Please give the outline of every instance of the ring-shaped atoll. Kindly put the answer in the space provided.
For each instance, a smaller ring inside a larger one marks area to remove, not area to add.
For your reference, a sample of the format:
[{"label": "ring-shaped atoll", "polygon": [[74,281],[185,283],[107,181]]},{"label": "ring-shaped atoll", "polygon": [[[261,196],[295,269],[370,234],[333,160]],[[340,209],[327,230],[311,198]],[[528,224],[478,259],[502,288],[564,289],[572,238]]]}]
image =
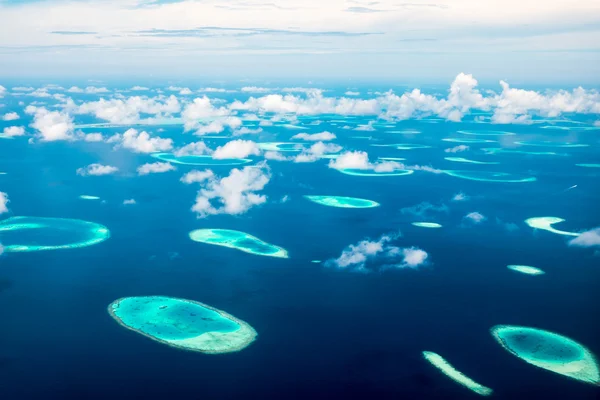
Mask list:
[{"label": "ring-shaped atoll", "polygon": [[600,168],[600,164],[588,163],[585,163],[581,164],[577,164],[575,165],[579,167],[592,168]]},{"label": "ring-shaped atoll", "polygon": [[419,130],[415,129],[405,129],[403,130],[397,130],[387,131],[387,133],[400,134],[418,134],[423,133]]},{"label": "ring-shaped atoll", "polygon": [[490,165],[499,164],[499,162],[488,162],[473,160],[461,157],[445,157],[445,160],[454,162],[467,163],[483,165]]},{"label": "ring-shaped atoll", "polygon": [[545,151],[540,152],[538,151],[528,151],[512,149],[502,148],[482,148],[483,151],[489,154],[498,154],[502,153],[511,154],[521,154],[537,156],[568,156],[568,154]]},{"label": "ring-shaped atoll", "polygon": [[304,197],[313,202],[322,205],[331,207],[344,208],[372,208],[380,206],[380,204],[376,202],[371,200],[358,198],[339,196],[306,195]]},{"label": "ring-shaped atoll", "polygon": [[263,241],[260,239],[246,233],[234,230],[222,229],[199,229],[190,232],[189,236],[191,240],[202,243],[227,247],[239,250],[248,253],[262,256],[266,256],[282,258],[288,258],[288,254],[286,250],[282,248]]},{"label": "ring-shaped atoll", "polygon": [[358,176],[368,176],[372,177],[377,176],[377,177],[392,176],[401,176],[410,175],[415,172],[412,170],[398,169],[390,171],[383,171],[379,172],[374,170],[356,169],[348,168],[342,168],[340,169],[336,169],[340,172],[347,175]]},{"label": "ring-shaped atoll", "polygon": [[69,249],[88,247],[106,241],[110,236],[110,231],[105,226],[92,222],[75,219],[17,216],[0,221],[0,243],[4,244],[4,252],[28,252]]},{"label": "ring-shaped atoll", "polygon": [[443,170],[442,172],[448,175],[459,178],[476,181],[507,183],[519,183],[532,182],[536,181],[536,177],[525,177],[510,173],[502,172],[480,171],[454,170]]},{"label": "ring-shaped atoll", "polygon": [[567,148],[572,148],[589,147],[589,145],[587,144],[576,143],[564,142],[540,141],[541,142],[529,141],[518,141],[514,143],[516,144],[525,146],[544,147]]},{"label": "ring-shaped atoll", "polygon": [[546,273],[542,270],[536,267],[523,265],[507,265],[507,268],[513,271],[533,276],[542,275]]},{"label": "ring-shaped atoll", "polygon": [[422,354],[424,358],[445,375],[457,383],[482,396],[488,396],[492,394],[493,390],[476,382],[456,369],[440,355],[436,353],[428,351],[423,351]]},{"label": "ring-shaped atoll", "polygon": [[83,200],[100,200],[100,197],[92,195],[80,195],[79,198]]},{"label": "ring-shaped atoll", "polygon": [[564,219],[557,217],[534,217],[525,220],[525,223],[529,226],[535,229],[545,230],[556,234],[568,236],[579,236],[579,233],[557,230],[551,226],[565,221]]},{"label": "ring-shaped atoll", "polygon": [[397,157],[378,157],[379,160],[390,161],[405,161],[406,159],[407,158]]},{"label": "ring-shaped atoll", "polygon": [[151,156],[162,161],[178,164],[201,166],[229,166],[246,164],[252,162],[252,160],[243,158],[237,158],[215,159],[207,155],[188,155],[180,156],[170,153],[153,153]]},{"label": "ring-shaped atoll", "polygon": [[413,222],[412,225],[417,227],[434,229],[438,228],[442,228],[442,225],[438,223],[430,222]]},{"label": "ring-shaped atoll", "polygon": [[579,343],[563,335],[540,329],[528,327],[504,325],[498,325],[491,328],[491,333],[501,346],[512,354],[530,364],[568,377],[577,380],[596,385],[600,385],[600,374],[597,362],[593,354],[585,347]]},{"label": "ring-shaped atoll", "polygon": [[501,131],[487,130],[476,130],[478,131],[470,130],[459,130],[458,133],[469,135],[486,136],[512,136],[516,134],[512,132]]},{"label": "ring-shaped atoll", "polygon": [[305,149],[304,145],[300,143],[286,142],[265,142],[257,144],[260,149],[264,151],[287,152],[297,152],[301,151]]},{"label": "ring-shaped atoll", "polygon": [[456,143],[474,144],[489,143],[493,143],[497,141],[493,140],[486,139],[472,138],[443,138],[442,141]]},{"label": "ring-shaped atoll", "polygon": [[209,354],[220,354],[240,351],[245,348],[255,340],[257,333],[249,324],[225,312],[199,302],[163,296],[145,296],[143,297],[128,297],[119,299],[108,305],[108,312],[121,326],[145,336],[153,340],[175,348]]},{"label": "ring-shaped atoll", "polygon": [[371,146],[376,147],[393,147],[400,150],[424,149],[431,148],[431,146],[427,145],[417,144],[397,143],[395,144],[371,144]]}]

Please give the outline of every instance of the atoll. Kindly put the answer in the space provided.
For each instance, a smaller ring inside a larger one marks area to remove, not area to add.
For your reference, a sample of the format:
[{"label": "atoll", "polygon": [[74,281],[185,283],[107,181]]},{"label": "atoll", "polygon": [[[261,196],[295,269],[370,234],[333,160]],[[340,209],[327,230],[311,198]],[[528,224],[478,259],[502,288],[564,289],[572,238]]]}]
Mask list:
[{"label": "atoll", "polygon": [[377,202],[365,199],[349,197],[337,196],[306,195],[304,197],[313,202],[319,204],[326,206],[332,207],[345,208],[371,208],[381,206]]},{"label": "atoll", "polygon": [[219,354],[239,351],[245,348],[255,340],[257,333],[249,324],[225,312],[199,302],[162,296],[146,296],[142,297],[129,297],[118,299],[108,306],[108,313],[122,326],[156,341],[179,349],[210,354]]},{"label": "atoll", "polygon": [[544,147],[568,148],[590,147],[586,144],[565,142],[563,142],[539,141],[541,142],[527,141],[516,141],[515,144],[527,146]]},{"label": "atoll", "polygon": [[545,330],[520,326],[498,325],[491,328],[491,333],[501,346],[512,354],[530,364],[568,377],[577,380],[596,385],[600,384],[600,374],[597,362],[594,356],[586,347],[567,337]]},{"label": "atoll", "polygon": [[542,270],[538,268],[532,266],[520,265],[507,265],[507,268],[516,272],[522,273],[524,274],[536,276],[537,275],[542,275],[546,273]]},{"label": "atoll", "polygon": [[469,180],[489,182],[508,183],[517,183],[532,182],[536,181],[536,177],[523,177],[515,174],[502,172],[479,171],[455,170],[443,170],[442,172],[451,176]]},{"label": "atoll", "polygon": [[579,236],[578,233],[559,230],[552,227],[552,225],[566,221],[564,219],[556,217],[534,217],[534,218],[525,219],[525,223],[529,226],[535,229],[545,230],[556,234],[568,236]]},{"label": "atoll", "polygon": [[390,161],[405,161],[406,159],[407,158],[397,157],[378,157],[379,160]]},{"label": "atoll", "polygon": [[379,172],[374,170],[354,169],[348,168],[343,168],[341,169],[336,169],[340,172],[347,175],[358,176],[376,176],[380,177],[385,176],[402,176],[414,174],[414,170],[397,169],[392,171],[383,171]]},{"label": "atoll", "polygon": [[499,162],[488,162],[472,160],[466,158],[460,157],[445,157],[445,160],[454,162],[467,163],[484,165],[488,165],[499,164]]},{"label": "atoll", "polygon": [[229,166],[246,164],[252,162],[252,160],[243,158],[214,159],[210,156],[206,155],[193,155],[177,156],[171,153],[154,153],[150,155],[162,161],[178,164],[201,166]]},{"label": "atoll", "polygon": [[199,229],[188,233],[191,240],[202,243],[227,247],[232,248],[248,253],[257,255],[284,258],[288,258],[288,254],[286,250],[282,248],[263,241],[253,236],[243,232],[233,230],[221,229]]},{"label": "atoll", "polygon": [[441,356],[436,353],[428,351],[422,351],[423,357],[435,367],[452,380],[478,394],[484,396],[488,396],[492,394],[493,390],[476,382],[459,371],[457,370]]},{"label": "atoll", "polygon": [[586,163],[588,164],[583,163],[585,164],[577,164],[575,165],[579,167],[592,168],[600,168],[600,164]]},{"label": "atoll", "polygon": [[393,147],[400,150],[405,150],[422,149],[431,148],[431,146],[419,144],[418,144],[417,144],[395,143],[397,144],[371,144],[371,146],[378,147]]},{"label": "atoll", "polygon": [[0,221],[0,242],[4,245],[4,252],[28,252],[67,249],[81,248],[94,245],[107,240],[110,236],[109,230],[104,226],[96,223],[74,219],[19,216]]},{"label": "atoll", "polygon": [[83,200],[100,200],[100,197],[91,195],[80,195],[79,198]]},{"label": "atoll", "polygon": [[305,149],[304,145],[299,143],[285,142],[265,142],[257,144],[260,149],[264,151],[287,152],[297,152],[301,151]]},{"label": "atoll", "polygon": [[470,130],[459,130],[458,133],[469,135],[488,136],[511,136],[516,134],[512,132],[501,131],[487,130],[480,130],[476,131]]},{"label": "atoll", "polygon": [[443,138],[442,141],[449,142],[457,143],[474,144],[489,143],[493,143],[497,141],[493,140],[485,139],[467,138]]},{"label": "atoll", "polygon": [[514,149],[498,148],[483,148],[482,150],[489,154],[497,154],[501,153],[514,154],[521,154],[537,156],[568,156],[568,154],[544,151],[545,152],[539,152],[519,150]]},{"label": "atoll", "polygon": [[417,227],[428,228],[441,228],[442,226],[441,224],[432,222],[413,222],[412,225]]}]

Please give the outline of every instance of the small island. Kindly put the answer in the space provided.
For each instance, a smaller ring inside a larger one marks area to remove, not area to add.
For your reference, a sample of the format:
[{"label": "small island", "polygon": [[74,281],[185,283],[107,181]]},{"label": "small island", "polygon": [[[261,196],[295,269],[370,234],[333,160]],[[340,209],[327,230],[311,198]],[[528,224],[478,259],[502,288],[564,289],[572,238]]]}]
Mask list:
[{"label": "small island", "polygon": [[513,271],[533,276],[542,275],[546,273],[542,270],[538,268],[532,266],[520,265],[507,265],[507,268]]},{"label": "small island", "polygon": [[434,229],[441,228],[442,228],[442,225],[438,223],[430,222],[413,222],[412,225],[417,227]]},{"label": "small island", "polygon": [[444,159],[448,161],[464,163],[468,163],[482,165],[490,165],[499,164],[499,162],[488,162],[473,160],[461,157],[445,157]]},{"label": "small island", "polygon": [[199,352],[207,354],[220,354],[240,351],[248,346],[256,339],[257,333],[251,326],[227,313],[202,303],[190,300],[174,298],[163,296],[124,297],[115,301],[108,306],[108,314],[122,326],[160,343],[183,350]]},{"label": "small island", "polygon": [[474,381],[456,369],[441,356],[436,353],[428,351],[423,351],[422,353],[424,358],[444,374],[454,381],[480,395],[484,396],[488,396],[492,394],[493,390]]},{"label": "small island", "polygon": [[252,162],[252,160],[244,158],[215,159],[208,155],[190,155],[178,156],[172,153],[153,153],[151,156],[162,161],[178,164],[200,166],[230,166],[246,164]]},{"label": "small island", "polygon": [[535,229],[545,230],[557,234],[567,236],[579,236],[578,233],[559,230],[552,227],[552,225],[566,221],[564,219],[557,217],[534,217],[534,218],[525,219],[525,223],[529,226]]},{"label": "small island", "polygon": [[506,183],[517,183],[532,182],[536,181],[536,177],[525,177],[511,173],[499,172],[484,171],[462,170],[443,170],[442,172],[448,175],[459,178],[476,181]]},{"label": "small island", "polygon": [[377,202],[365,199],[349,197],[337,196],[306,195],[305,198],[315,203],[322,205],[331,207],[346,208],[372,208],[381,206]]},{"label": "small island", "polygon": [[288,258],[288,254],[286,250],[282,248],[263,241],[253,236],[243,232],[233,230],[221,229],[199,229],[188,233],[191,240],[202,243],[227,247],[236,249],[248,253],[257,255],[284,258]]}]

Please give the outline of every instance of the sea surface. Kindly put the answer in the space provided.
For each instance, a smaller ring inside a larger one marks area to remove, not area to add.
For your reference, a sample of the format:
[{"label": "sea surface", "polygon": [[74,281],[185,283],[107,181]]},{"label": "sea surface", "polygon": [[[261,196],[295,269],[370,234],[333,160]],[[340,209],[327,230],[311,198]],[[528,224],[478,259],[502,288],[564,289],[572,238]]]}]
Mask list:
[{"label": "sea surface", "polygon": [[[581,122],[543,122],[527,125],[495,125],[475,120],[483,115],[468,115],[460,124],[431,118],[376,124],[367,131],[353,130],[373,118],[328,116],[292,121],[300,130],[275,124],[245,138],[259,142],[288,141],[297,133],[333,132],[344,150],[365,150],[373,161],[378,157],[404,157],[407,165],[429,166],[437,170],[497,171],[537,178],[535,182],[503,183],[469,180],[420,169],[407,176],[367,177],[346,175],[328,167],[329,159],[304,164],[268,161],[272,179],[263,191],[269,201],[239,216],[221,215],[198,218],[191,210],[199,186],[181,184],[181,175],[199,166],[176,165],[177,171],[137,177],[137,166],[158,161],[147,154],[138,154],[103,143],[73,142],[29,143],[26,136],[0,142],[0,190],[10,195],[10,213],[0,215],[73,218],[99,223],[110,229],[111,238],[97,245],[78,249],[23,253],[5,253],[0,256],[0,395],[1,399],[339,399],[467,399],[480,397],[452,381],[423,359],[422,351],[435,351],[469,377],[494,390],[493,399],[599,399],[600,389],[530,365],[502,349],[489,332],[497,324],[532,326],[569,336],[600,356],[600,258],[596,249],[569,247],[568,237],[530,228],[523,221],[531,217],[554,216],[566,219],[555,228],[579,233],[600,226],[600,169],[575,166],[580,163],[600,163],[600,129],[578,130],[593,126],[594,118],[563,114],[560,119]],[[108,315],[107,306],[120,297],[152,295],[172,296],[202,302],[242,319],[258,332],[257,340],[239,353],[208,355],[170,348],[120,326]],[[424,249],[429,255],[426,266],[355,273],[311,261],[336,259],[348,245],[400,232],[396,245]],[[233,249],[192,242],[187,233],[204,228],[240,230],[289,251],[289,259],[258,256]],[[351,196],[376,201],[382,206],[368,209],[330,208],[307,201],[305,195]],[[450,154],[443,150],[460,144],[442,138],[476,138],[460,131],[512,131],[512,136],[480,136],[498,143],[467,143],[469,152]],[[154,135],[173,138],[177,147],[199,139],[178,125],[143,127]],[[115,176],[81,177],[74,171],[96,162],[117,166],[121,172]],[[482,148],[498,148],[553,152],[566,155],[488,154]],[[562,148],[514,145],[514,141],[579,143],[589,147]],[[531,265],[545,270],[545,275],[529,276],[506,269],[509,264]],[[465,164],[443,160],[453,156],[501,163],[496,165]],[[17,98],[7,97],[0,112],[21,111]],[[423,144],[430,148],[405,150],[371,144]],[[443,224],[441,229],[423,229],[410,224],[421,220]],[[477,225],[464,217],[475,211],[487,218]],[[221,177],[237,166],[210,166]],[[425,202],[432,205],[425,214],[415,215],[414,207]],[[205,140],[212,149],[232,138],[214,138]],[[102,129],[104,135],[126,131],[127,126]],[[103,122],[83,116],[75,121],[81,124]],[[452,201],[457,192],[468,196],[468,201]],[[81,200],[80,195],[98,196],[101,200]],[[136,199],[136,205],[123,205],[125,199]],[[257,122],[245,122],[245,126],[257,128]],[[411,129],[420,133],[391,133]],[[557,125],[568,129],[542,128]],[[251,156],[254,164],[263,158]]]}]

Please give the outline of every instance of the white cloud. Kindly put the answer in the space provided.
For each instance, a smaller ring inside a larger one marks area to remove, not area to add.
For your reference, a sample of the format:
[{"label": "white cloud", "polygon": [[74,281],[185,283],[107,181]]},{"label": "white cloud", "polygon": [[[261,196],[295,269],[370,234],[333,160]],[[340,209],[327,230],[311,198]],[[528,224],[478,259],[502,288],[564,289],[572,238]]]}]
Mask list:
[{"label": "white cloud", "polygon": [[347,96],[359,96],[360,94],[360,92],[354,91],[346,91],[345,94]]},{"label": "white cloud", "polygon": [[138,175],[146,175],[156,173],[163,173],[177,169],[172,164],[165,162],[156,162],[154,163],[147,163],[137,168]]},{"label": "white cloud", "polygon": [[240,158],[244,158],[250,155],[260,155],[260,150],[257,144],[253,141],[237,139],[229,142],[224,145],[217,148],[214,152],[212,156],[215,159]]},{"label": "white cloud", "polygon": [[89,142],[102,142],[104,139],[103,135],[100,133],[88,133],[90,134],[85,134],[83,137],[84,141]]},{"label": "white cloud", "polygon": [[203,141],[196,142],[190,143],[179,149],[175,153],[176,156],[196,155],[200,155],[211,154],[212,151]]},{"label": "white cloud", "polygon": [[214,174],[212,170],[207,169],[202,171],[193,170],[185,174],[180,180],[182,182],[188,184],[205,182],[205,181],[213,178]]},{"label": "white cloud", "polygon": [[293,136],[292,139],[299,139],[309,141],[327,141],[336,139],[336,135],[330,132],[326,131],[322,132],[313,134],[301,133]]},{"label": "white cloud", "polygon": [[253,129],[246,127],[242,127],[236,130],[232,133],[236,136],[250,134],[257,134],[262,132],[263,130],[264,129],[260,128]]},{"label": "white cloud", "polygon": [[118,168],[113,166],[94,163],[82,168],[77,169],[76,174],[83,176],[97,176],[113,174],[117,172]]},{"label": "white cloud", "polygon": [[410,214],[419,217],[427,217],[433,214],[438,213],[449,213],[449,208],[445,204],[435,205],[428,202],[422,202],[414,206],[409,207],[405,207],[400,210],[402,214]]},{"label": "white cloud", "polygon": [[281,161],[289,161],[290,159],[282,154],[282,153],[274,151],[268,151],[264,153],[264,158],[268,160]]},{"label": "white cloud", "polygon": [[207,96],[202,96],[204,97],[194,99],[192,103],[186,105],[181,115],[184,121],[185,130],[188,131],[197,128],[202,122],[210,121],[215,118],[222,117],[229,115],[229,111],[223,107],[218,108],[213,105],[211,101]]},{"label": "white cloud", "polygon": [[600,227],[582,233],[577,237],[569,241],[569,246],[584,247],[589,247],[600,246]]},{"label": "white cloud", "polygon": [[452,148],[448,148],[444,150],[447,153],[452,153],[463,152],[469,150],[469,146],[463,145],[459,145]]},{"label": "white cloud", "polygon": [[211,215],[220,214],[230,214],[235,215],[244,213],[254,206],[262,204],[266,202],[267,197],[256,193],[263,189],[270,180],[270,172],[266,164],[255,166],[249,166],[242,169],[235,169],[231,170],[229,176],[220,179],[216,177],[210,178],[204,182],[201,189],[198,193],[195,204],[191,209],[201,218]]},{"label": "white cloud", "polygon": [[173,145],[172,139],[165,139],[158,137],[152,137],[145,131],[139,132],[133,128],[128,130],[122,135],[116,135],[111,138],[111,141],[118,141],[121,143],[116,146],[119,147],[119,146],[137,153],[150,153],[164,151],[168,151],[172,149]]},{"label": "white cloud", "polygon": [[462,192],[458,192],[460,193],[457,193],[453,196],[452,201],[465,201],[469,200],[469,196]]},{"label": "white cloud", "polygon": [[73,86],[67,90],[67,92],[72,93],[79,93],[94,94],[109,93],[110,91],[105,87],[99,87],[89,86],[84,89],[82,89],[76,86]]},{"label": "white cloud", "polygon": [[223,132],[226,128],[230,128],[234,130],[238,128],[242,125],[242,120],[236,117],[225,117],[211,122],[205,125],[200,125],[195,132],[196,135],[215,134]]},{"label": "white cloud", "polygon": [[483,222],[487,219],[485,216],[478,212],[471,212],[464,217],[464,219],[468,220],[475,224],[478,224]]},{"label": "white cloud", "polygon": [[146,91],[151,90],[147,87],[139,86],[135,86],[130,89],[132,91]]},{"label": "white cloud", "polygon": [[2,118],[3,121],[11,121],[16,120],[20,118],[18,113],[14,112],[10,112],[5,114],[4,114]]},{"label": "white cloud", "polygon": [[96,101],[85,102],[78,106],[71,100],[64,106],[68,109],[72,109],[75,114],[90,114],[99,119],[105,120],[114,124],[134,124],[139,122],[141,118],[139,114],[148,114],[152,115],[156,118],[166,117],[181,111],[181,105],[179,101],[174,95],[168,97],[160,96],[152,98],[138,96],[134,96],[125,98],[114,98],[107,100],[102,98]]},{"label": "white cloud", "polygon": [[8,209],[7,205],[10,200],[9,201],[8,195],[4,192],[0,192],[0,214],[8,212]]},{"label": "white cloud", "polygon": [[13,126],[9,127],[5,127],[3,131],[3,135],[9,137],[21,136],[25,134],[25,130],[24,127],[20,126]]},{"label": "white cloud", "polygon": [[391,161],[378,162],[373,164],[369,160],[368,154],[363,151],[350,151],[342,154],[335,159],[330,160],[328,167],[336,169],[349,169],[372,170],[379,172],[389,172],[404,168],[403,164]]},{"label": "white cloud", "polygon": [[136,200],[134,199],[127,199],[123,201],[123,205],[133,205],[137,204]]},{"label": "white cloud", "polygon": [[330,153],[336,153],[342,150],[342,147],[332,143],[315,142],[310,148],[305,150],[294,158],[294,163],[299,163],[314,162],[320,159],[324,155]]},{"label": "white cloud", "polygon": [[243,92],[262,93],[270,92],[272,90],[268,88],[257,87],[255,86],[251,86],[249,87],[245,87],[241,88],[242,93]]},{"label": "white cloud", "polygon": [[19,92],[26,92],[35,90],[35,88],[31,87],[25,87],[22,86],[18,87],[14,87],[13,86],[12,91]]},{"label": "white cloud", "polygon": [[420,266],[424,264],[428,257],[428,253],[421,249],[414,247],[409,248],[402,249],[403,258],[403,262],[402,260],[401,266],[406,267],[415,268]]},{"label": "white cloud", "polygon": [[73,131],[74,128],[73,119],[69,114],[56,111],[49,111],[43,107],[28,106],[25,110],[26,113],[34,116],[34,120],[30,126],[37,130],[39,133],[38,137],[43,141],[47,141],[74,140]]}]

